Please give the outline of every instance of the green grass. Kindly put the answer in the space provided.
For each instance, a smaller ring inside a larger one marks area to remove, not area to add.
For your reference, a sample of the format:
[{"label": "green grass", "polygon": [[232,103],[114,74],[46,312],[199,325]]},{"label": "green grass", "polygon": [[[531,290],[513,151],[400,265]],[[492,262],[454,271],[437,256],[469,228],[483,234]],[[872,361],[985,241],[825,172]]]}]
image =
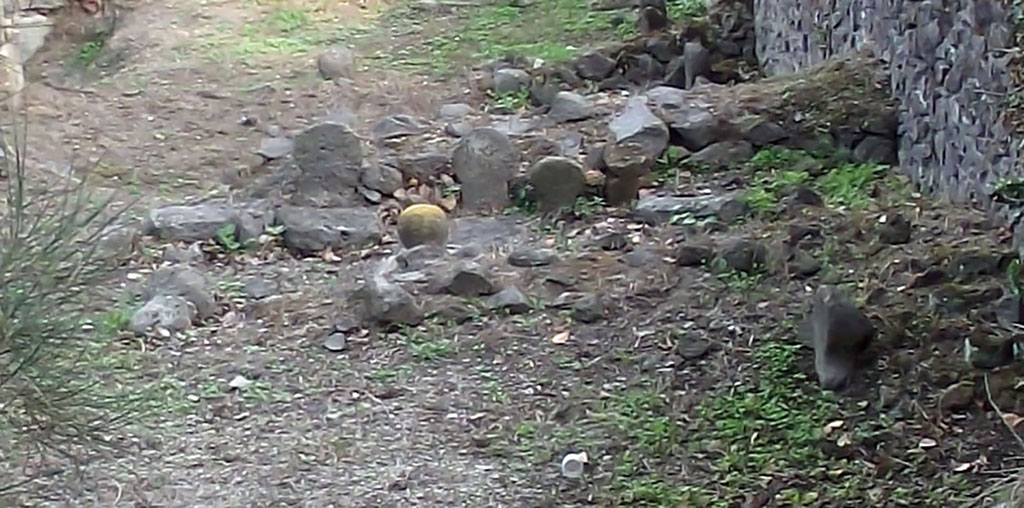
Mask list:
[{"label": "green grass", "polygon": [[[742,194],[756,214],[769,214],[775,211],[784,193],[800,185],[806,185],[820,194],[827,205],[832,207],[863,208],[872,200],[871,193],[873,185],[880,179],[888,166],[870,163],[837,162],[838,158],[830,154],[813,154],[799,150],[774,146],[761,149],[745,166],[752,174],[751,182]],[[825,173],[815,179],[806,170],[798,169],[802,163],[816,160],[826,168]],[[895,188],[896,183],[885,181],[888,186]]]},{"label": "green grass", "polygon": [[699,17],[705,15],[707,10],[707,4],[706,0],[668,0],[666,3],[668,18],[673,21],[685,18]]},{"label": "green grass", "polygon": [[[616,14],[609,12],[597,12],[589,8],[586,0],[545,0],[518,7],[502,3],[468,9],[449,27],[442,29],[440,34],[428,37],[422,44],[397,53],[382,50],[376,57],[383,63],[403,67],[418,67],[437,72],[449,71],[453,63],[477,63],[513,54],[550,61],[563,61],[573,56],[581,44],[599,39],[601,34],[613,37],[617,29],[613,22]],[[389,24],[409,24],[407,11],[389,13]],[[626,35],[627,29],[619,29]]]}]

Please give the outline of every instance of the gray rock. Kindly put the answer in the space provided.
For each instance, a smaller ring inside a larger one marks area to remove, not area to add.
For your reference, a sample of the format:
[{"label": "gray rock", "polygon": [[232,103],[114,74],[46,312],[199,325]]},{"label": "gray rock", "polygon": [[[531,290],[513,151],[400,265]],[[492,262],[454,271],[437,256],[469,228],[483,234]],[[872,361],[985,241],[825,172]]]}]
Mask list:
[{"label": "gray rock", "polygon": [[677,214],[684,213],[689,214],[698,219],[717,217],[725,211],[728,215],[736,207],[745,203],[737,192],[728,194],[687,197],[671,196],[646,196],[637,203],[636,212],[642,216],[657,218],[662,221],[668,220]]},{"label": "gray rock", "polygon": [[280,159],[292,153],[294,146],[294,141],[286,137],[264,137],[261,141],[260,145],[256,153],[265,159],[270,160]]},{"label": "gray rock", "polygon": [[615,69],[617,63],[613,59],[597,51],[591,51],[577,57],[573,64],[573,68],[580,77],[587,80],[596,81],[601,81],[610,76]]},{"label": "gray rock", "polygon": [[586,183],[582,168],[574,160],[563,157],[548,156],[538,161],[531,169],[529,175],[530,182],[533,186],[539,207],[543,212],[551,212],[566,207],[572,207],[585,188]]},{"label": "gray rock", "polygon": [[334,352],[340,352],[346,350],[348,347],[346,334],[339,332],[331,332],[325,339],[322,346],[329,351]]},{"label": "gray rock", "polygon": [[803,206],[816,207],[820,207],[824,205],[824,201],[821,195],[806,185],[799,185],[792,189],[792,190],[786,198],[787,205],[792,209],[798,209]]},{"label": "gray rock", "polygon": [[461,205],[468,210],[491,210],[504,209],[510,202],[508,193],[509,183],[518,170],[520,155],[512,145],[507,136],[494,129],[488,128],[480,128],[474,130],[460,141],[452,156],[452,167],[461,185]]},{"label": "gray rock", "polygon": [[970,283],[982,277],[988,276],[1001,275],[1014,255],[1008,252],[1002,252],[983,249],[970,249],[956,254],[949,260],[947,270],[950,277],[959,282]]},{"label": "gray rock", "polygon": [[397,284],[389,281],[381,275],[375,275],[368,277],[362,292],[365,297],[365,307],[369,318],[376,322],[389,325],[416,325],[423,321],[424,311],[411,294]]},{"label": "gray rock", "polygon": [[764,244],[756,241],[742,239],[738,239],[730,242],[723,247],[719,255],[725,266],[729,269],[739,272],[752,274],[763,271],[767,256],[767,249]]},{"label": "gray rock", "polygon": [[687,243],[681,245],[677,248],[675,256],[676,260],[675,265],[683,267],[690,267],[703,265],[710,261],[714,255],[714,249],[710,246],[697,244]]},{"label": "gray rock", "polygon": [[332,208],[322,209],[305,207],[283,206],[277,212],[277,224],[284,227],[283,239],[285,246],[295,251],[306,254],[319,252],[329,248],[359,248],[379,242],[382,236],[381,228],[375,210],[371,208]]},{"label": "gray rock", "polygon": [[905,244],[909,242],[912,234],[912,226],[910,222],[904,215],[898,213],[888,216],[886,222],[881,225],[878,230],[879,240],[884,243],[892,245]]},{"label": "gray rock", "polygon": [[457,138],[463,137],[469,134],[473,128],[468,122],[450,122],[445,125],[444,131],[446,135]]},{"label": "gray rock", "polygon": [[670,34],[662,34],[664,35],[648,38],[644,43],[644,48],[646,52],[662,63],[668,63],[682,54],[682,49],[679,45],[677,38]]},{"label": "gray rock", "polygon": [[256,239],[266,231],[266,228],[274,224],[276,215],[276,211],[271,202],[259,200],[236,205],[237,215],[235,225],[235,234],[238,241],[244,243]]},{"label": "gray rock", "polygon": [[193,206],[175,205],[156,208],[151,211],[143,227],[143,233],[167,241],[201,241],[214,239],[222,228],[236,224],[238,217],[237,211],[232,207],[226,204],[202,204]]},{"label": "gray rock", "polygon": [[603,154],[603,168],[607,174],[623,178],[639,178],[650,173],[655,161],[648,148],[628,140],[624,142],[606,145]]},{"label": "gray rock", "polygon": [[527,313],[530,309],[530,305],[529,301],[519,288],[515,286],[508,286],[487,298],[486,305],[493,310],[504,310],[512,314],[520,314]]},{"label": "gray rock", "polygon": [[463,118],[474,113],[475,111],[473,107],[468,104],[462,103],[451,103],[447,104],[444,104],[439,107],[438,118],[442,120],[455,120]]},{"label": "gray rock", "polygon": [[341,78],[346,79],[352,79],[355,65],[355,60],[353,52],[349,49],[344,47],[333,47],[320,54],[317,60],[317,65],[320,75],[325,79],[332,80]]},{"label": "gray rock", "polygon": [[646,100],[642,97],[636,97],[628,101],[625,109],[613,118],[609,123],[609,127],[617,144],[633,143],[643,146],[649,156],[656,159],[667,148],[669,140],[669,131],[665,124],[647,107]]},{"label": "gray rock", "polygon": [[871,135],[864,138],[854,149],[852,155],[853,159],[858,162],[867,162],[883,164],[894,165],[898,162],[897,155],[897,149],[895,141],[889,138]]},{"label": "gray rock", "polygon": [[408,115],[392,115],[379,120],[371,129],[371,133],[376,140],[384,140],[410,136],[421,134],[430,129],[430,123],[423,119]]},{"label": "gray rock", "polygon": [[126,225],[112,225],[105,229],[100,236],[96,237],[96,248],[93,254],[93,258],[113,262],[121,262],[132,256],[135,252],[139,242],[139,230],[134,227],[130,227]]},{"label": "gray rock", "polygon": [[972,367],[979,369],[990,370],[1009,365],[1015,358],[1015,339],[1008,335],[984,333],[979,331],[971,334],[967,341],[966,347],[968,348],[966,355]]},{"label": "gray rock", "polygon": [[620,56],[619,64],[624,78],[629,82],[644,86],[652,82],[661,80],[665,74],[665,69],[663,65],[650,55],[643,53],[641,54],[627,54]]},{"label": "gray rock", "polygon": [[637,21],[637,27],[639,32],[646,35],[665,30],[670,23],[665,10],[652,6],[648,6],[641,9]]},{"label": "gray rock", "polygon": [[557,83],[549,81],[533,81],[529,87],[529,100],[531,105],[538,108],[551,105],[558,93],[562,91],[561,86]]},{"label": "gray rock", "polygon": [[361,178],[361,182],[365,187],[382,193],[389,196],[402,187],[404,181],[402,172],[395,168],[386,165],[370,163],[365,166]]},{"label": "gray rock", "polygon": [[302,173],[297,186],[324,190],[329,192],[358,186],[363,164],[363,149],[360,140],[348,126],[340,123],[324,122],[305,130],[295,137],[293,156]]},{"label": "gray rock", "polygon": [[510,253],[508,257],[508,261],[510,265],[523,268],[545,266],[552,264],[557,259],[557,255],[555,251],[551,249],[532,247],[534,246],[528,246],[519,248]]},{"label": "gray rock", "polygon": [[719,122],[707,105],[699,101],[690,99],[686,91],[666,86],[660,86],[651,89],[647,93],[648,102],[657,114],[667,122],[669,129],[679,138],[679,142],[682,146],[691,151],[698,151],[717,141],[720,134]]},{"label": "gray rock", "polygon": [[492,121],[491,128],[507,136],[521,136],[533,130],[536,126],[536,120],[529,118],[524,118],[518,115],[513,115],[508,117],[498,118]]},{"label": "gray rock", "polygon": [[707,166],[715,169],[719,169],[737,166],[750,160],[754,154],[754,149],[750,142],[744,141],[724,141],[709,145],[703,149],[690,155],[687,161],[687,163]]},{"label": "gray rock", "polygon": [[163,252],[162,259],[168,262],[178,264],[199,264],[205,260],[205,255],[201,248],[200,243],[197,242],[184,249],[175,245],[168,246]]},{"label": "gray rock", "polygon": [[686,59],[682,56],[677,56],[668,63],[665,71],[664,84],[671,87],[682,89],[687,88],[686,71]]},{"label": "gray rock", "polygon": [[278,288],[277,284],[262,277],[247,277],[243,282],[243,290],[248,299],[259,300],[272,296],[278,293]]},{"label": "gray rock", "polygon": [[527,72],[520,69],[508,68],[504,68],[494,71],[493,76],[493,89],[496,94],[503,95],[517,92],[525,88],[530,84],[531,80],[530,76]]},{"label": "gray rock", "polygon": [[822,263],[808,252],[801,250],[796,250],[789,262],[789,272],[795,278],[803,278],[810,277],[818,273],[822,268]]},{"label": "gray rock", "polygon": [[157,295],[148,301],[132,315],[128,328],[134,333],[142,335],[157,327],[173,332],[182,331],[190,328],[197,314],[195,306],[184,298],[179,296]]},{"label": "gray rock", "polygon": [[854,305],[834,288],[823,285],[815,294],[810,317],[810,325],[815,353],[815,367],[820,385],[827,390],[837,390],[847,385],[875,334],[875,328],[872,322]]},{"label": "gray rock", "polygon": [[683,50],[684,88],[692,88],[695,84],[698,78],[711,76],[711,58],[709,50],[702,45],[699,41],[690,41],[685,43]]},{"label": "gray rock", "polygon": [[426,182],[433,181],[441,175],[450,162],[450,156],[432,149],[425,151],[412,154],[403,155],[397,158],[395,165],[404,178],[414,178],[421,182]]},{"label": "gray rock", "polygon": [[452,294],[465,297],[495,294],[496,288],[490,274],[480,264],[470,261],[463,261],[456,264],[447,276],[445,283],[445,289]]},{"label": "gray rock", "polygon": [[593,323],[598,321],[605,316],[607,309],[604,301],[599,295],[587,293],[582,295],[571,304],[573,318],[578,321],[584,323]]},{"label": "gray rock", "polygon": [[471,246],[482,249],[507,246],[511,245],[526,235],[526,229],[518,224],[515,217],[507,216],[497,216],[493,217],[461,217],[454,219],[452,231],[448,243],[465,246]]},{"label": "gray rock", "polygon": [[573,92],[563,91],[559,91],[553,98],[550,104],[549,117],[558,122],[567,122],[583,120],[589,118],[593,115],[593,108],[590,102],[587,98]]},{"label": "gray rock", "polygon": [[995,312],[998,322],[1008,327],[1017,324],[1024,323],[1024,302],[1020,296],[1012,293],[1007,293],[995,304]]},{"label": "gray rock", "polygon": [[187,265],[173,265],[161,268],[152,273],[143,286],[141,296],[143,301],[148,301],[158,296],[171,296],[183,298],[193,304],[200,318],[205,319],[216,314],[217,306],[212,290],[212,286],[206,275],[197,269]]},{"label": "gray rock", "polygon": [[789,135],[784,128],[772,121],[759,118],[755,118],[742,124],[740,128],[740,135],[754,146],[758,148],[785,140]]}]

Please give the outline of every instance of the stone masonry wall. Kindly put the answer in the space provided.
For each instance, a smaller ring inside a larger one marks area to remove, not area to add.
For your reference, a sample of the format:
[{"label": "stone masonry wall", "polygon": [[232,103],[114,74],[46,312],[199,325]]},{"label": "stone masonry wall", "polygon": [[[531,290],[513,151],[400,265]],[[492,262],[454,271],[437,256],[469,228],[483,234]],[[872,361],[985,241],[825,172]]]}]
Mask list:
[{"label": "stone masonry wall", "polygon": [[1016,227],[1022,211],[991,202],[992,188],[1003,178],[1018,178],[1024,176],[1017,165],[1018,149],[1005,112],[1011,84],[1008,67],[1013,38],[1009,7],[999,0],[753,0],[759,62],[768,74],[786,73],[812,65],[837,54],[868,47],[890,64],[892,93],[900,105],[900,164],[922,188],[957,203],[976,202],[989,209],[999,222],[1013,226],[1018,245],[1024,244],[1024,227]]}]

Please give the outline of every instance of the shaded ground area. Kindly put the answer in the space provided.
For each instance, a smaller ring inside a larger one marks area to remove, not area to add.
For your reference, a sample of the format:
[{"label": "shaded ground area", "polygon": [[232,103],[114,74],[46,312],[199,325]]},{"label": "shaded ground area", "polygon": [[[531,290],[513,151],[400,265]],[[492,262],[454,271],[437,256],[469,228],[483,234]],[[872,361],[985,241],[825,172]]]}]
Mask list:
[{"label": "shaded ground area", "polygon": [[[110,289],[111,301],[93,319],[102,338],[115,338],[89,352],[89,360],[110,378],[110,390],[143,391],[153,412],[121,442],[124,450],[73,468],[57,457],[2,446],[4,477],[43,474],[1,501],[16,506],[634,506],[750,506],[895,506],[954,506],[977,497],[992,481],[1019,466],[1017,447],[992,404],[1009,413],[1023,412],[1014,382],[1019,363],[990,374],[964,373],[963,342],[1017,280],[1006,275],[1008,249],[978,213],[931,204],[885,166],[852,163],[834,155],[769,147],[748,162],[714,171],[681,165],[669,154],[658,164],[656,177],[664,190],[696,195],[737,190],[751,203],[753,215],[734,225],[694,214],[668,213],[654,220],[582,200],[572,211],[550,218],[509,210],[514,221],[492,258],[529,298],[527,307],[512,313],[491,311],[480,298],[460,299],[458,313],[391,330],[350,328],[344,352],[324,349],[326,331],[357,309],[354,292],[371,266],[396,245],[301,260],[283,250],[279,233],[270,232],[252,247],[205,241],[197,260],[216,283],[220,317],[185,334],[140,339],[125,330],[141,279],[188,247],[147,239]],[[460,100],[479,108],[527,109],[522,100],[488,99],[467,68],[513,51],[549,60],[567,57],[589,42],[632,36],[631,13],[592,10],[577,0],[482,6],[426,2],[375,11],[331,2],[153,2],[136,4],[102,44],[71,38],[43,54],[30,95],[33,143],[60,148],[33,156],[38,169],[63,172],[72,152],[95,159],[103,187],[129,190],[149,205],[242,189],[269,170],[253,152],[268,125],[296,131],[339,108],[354,109],[362,132],[383,114],[406,113],[433,118],[440,103]],[[797,336],[813,288],[824,282],[846,286],[880,327],[876,365],[841,396],[817,390],[811,350]],[[316,73],[315,56],[334,42],[354,45],[364,68],[352,83],[323,81]],[[730,263],[680,261],[686,246],[709,246],[709,254],[729,254],[736,238],[759,244],[769,254],[745,271]],[[519,269],[503,262],[508,253],[523,246],[554,251],[551,264]],[[585,451],[591,460],[582,481],[562,478],[557,463],[570,451]],[[886,241],[882,232],[897,214],[914,224],[909,241]],[[940,269],[956,283],[925,284],[921,276]],[[798,189],[810,189],[823,200],[820,207],[800,202]],[[688,2],[673,2],[675,15],[697,12]],[[274,281],[267,292],[252,285],[253,279]],[[587,134],[601,131],[596,122],[578,127]],[[560,303],[565,292],[582,298]]]}]

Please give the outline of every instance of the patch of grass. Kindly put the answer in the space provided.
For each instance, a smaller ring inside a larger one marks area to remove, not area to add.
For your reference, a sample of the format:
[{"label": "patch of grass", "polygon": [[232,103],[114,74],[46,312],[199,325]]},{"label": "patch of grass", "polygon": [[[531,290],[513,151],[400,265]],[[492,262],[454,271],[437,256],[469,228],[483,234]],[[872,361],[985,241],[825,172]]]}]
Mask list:
[{"label": "patch of grass", "polygon": [[405,343],[414,357],[424,361],[434,361],[445,357],[452,353],[453,349],[452,339],[446,337],[445,329],[441,323],[429,321],[417,327],[405,327],[401,332]]},{"label": "patch of grass", "polygon": [[78,67],[85,68],[93,64],[99,56],[105,44],[105,39],[94,39],[82,43],[74,54],[74,62]]},{"label": "patch of grass", "polygon": [[495,95],[489,91],[488,94],[492,102],[494,107],[511,112],[525,110],[529,102],[529,92],[526,88],[513,92]]},{"label": "patch of grass", "polygon": [[817,186],[827,204],[831,206],[843,206],[853,208],[858,208],[867,204],[870,200],[871,185],[879,176],[880,171],[887,167],[871,163],[845,163],[834,168],[817,180]]},{"label": "patch of grass", "polygon": [[[616,32],[615,13],[594,11],[588,7],[586,0],[546,0],[517,6],[501,3],[466,9],[454,25],[445,29],[443,33],[427,39],[421,47],[411,49],[398,59],[393,55],[379,55],[380,60],[396,65],[422,67],[438,72],[447,70],[456,62],[477,62],[515,54],[530,58],[539,58],[545,61],[563,61],[574,55],[578,48],[574,45],[594,40],[596,34],[612,35]],[[408,24],[407,18],[390,22]]]},{"label": "patch of grass", "polygon": [[573,208],[573,212],[577,217],[586,218],[592,217],[598,213],[603,209],[605,204],[603,198],[599,196],[579,196]]},{"label": "patch of grass", "polygon": [[671,183],[675,183],[680,164],[685,158],[685,151],[682,147],[670,146],[666,150],[656,161],[652,169],[655,184],[661,186]]},{"label": "patch of grass", "polygon": [[707,12],[707,4],[706,0],[669,0],[666,2],[667,12],[670,20],[678,20],[682,18],[692,18],[704,16]]}]

